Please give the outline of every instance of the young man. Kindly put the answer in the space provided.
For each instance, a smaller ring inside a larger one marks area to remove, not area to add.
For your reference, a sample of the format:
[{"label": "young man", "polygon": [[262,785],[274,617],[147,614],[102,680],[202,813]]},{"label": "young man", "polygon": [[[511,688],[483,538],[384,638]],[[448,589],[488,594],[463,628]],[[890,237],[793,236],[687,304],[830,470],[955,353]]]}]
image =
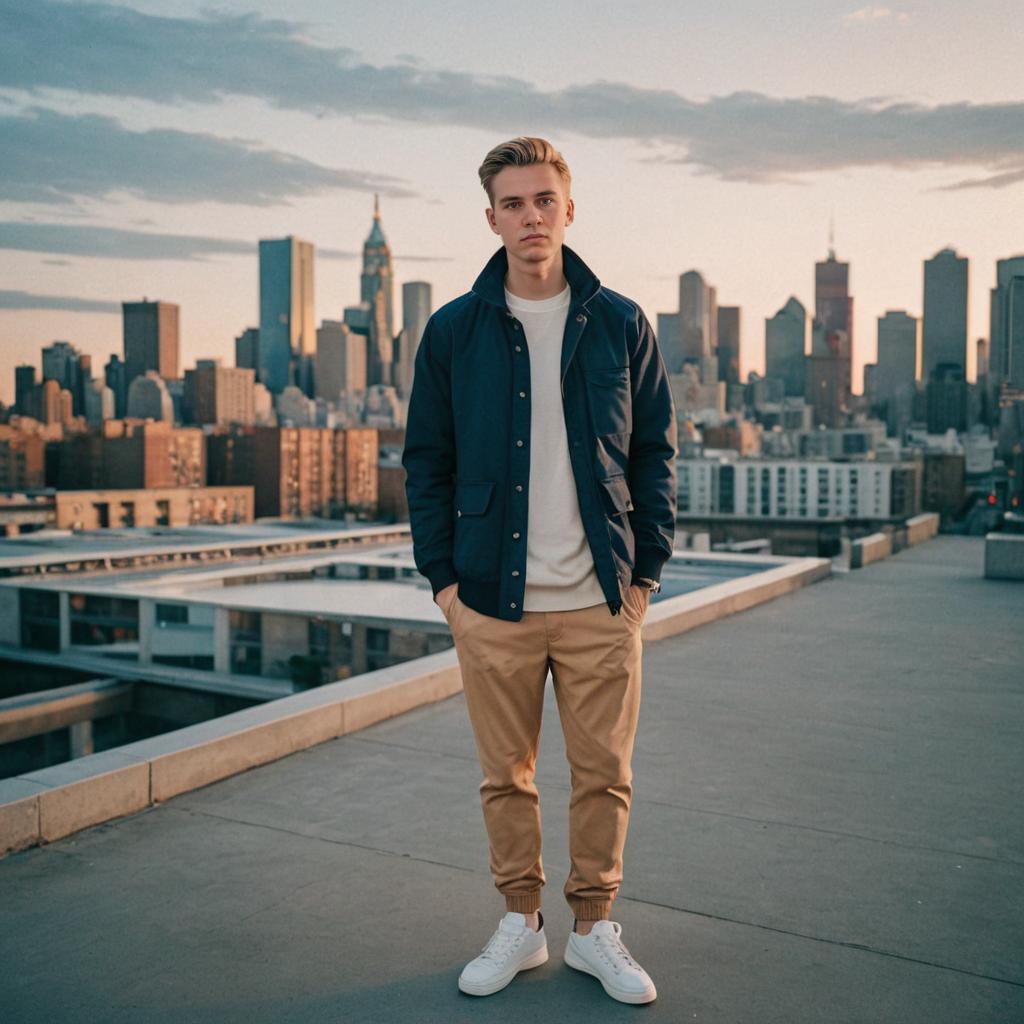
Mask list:
[{"label": "young man", "polygon": [[641,628],[648,603],[672,549],[676,506],[676,424],[668,376],[649,323],[634,302],[606,288],[562,239],[575,214],[568,166],[544,138],[521,137],[493,148],[478,172],[489,199],[487,221],[502,243],[468,293],[440,308],[429,320],[416,356],[403,459],[415,558],[450,626],[463,678],[465,698],[484,778],[480,790],[495,883],[507,910],[482,954],[465,966],[458,985],[467,994],[488,995],[506,986],[518,972],[548,960],[540,905],[543,874],[538,790],[533,783],[547,674],[551,674],[573,780],[569,818],[571,870],[563,892],[576,920],[564,954],[568,965],[596,976],[611,997],[634,1004],[655,999],[655,985],[627,950],[609,913],[621,883],[623,851],[632,796],[631,762],[641,689]]}]

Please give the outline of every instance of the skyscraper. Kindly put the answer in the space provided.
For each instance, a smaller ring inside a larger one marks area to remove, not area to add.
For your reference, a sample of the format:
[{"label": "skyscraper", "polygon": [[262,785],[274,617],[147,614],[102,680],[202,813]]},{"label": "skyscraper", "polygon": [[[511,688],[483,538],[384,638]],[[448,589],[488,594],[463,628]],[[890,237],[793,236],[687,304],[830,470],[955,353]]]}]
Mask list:
[{"label": "skyscraper", "polygon": [[877,319],[877,366],[873,399],[885,410],[885,417],[890,435],[899,436],[911,421],[917,371],[918,321],[904,311],[887,311],[885,315]]},{"label": "skyscraper", "polygon": [[391,251],[383,232],[379,204],[379,197],[375,195],[373,223],[363,248],[363,265],[361,277],[361,300],[369,310],[368,358],[369,384],[393,384],[393,342],[394,336],[393,285],[394,281]]},{"label": "skyscraper", "polygon": [[996,286],[991,289],[989,371],[994,389],[998,390],[1001,384],[1008,383],[1017,388],[1024,388],[1024,255],[996,261]]},{"label": "skyscraper", "polygon": [[766,377],[783,381],[785,396],[803,396],[805,391],[805,355],[807,324],[806,308],[792,295],[784,306],[771,318],[765,318],[765,333]]},{"label": "skyscraper", "polygon": [[259,366],[259,329],[254,327],[248,327],[240,335],[235,338],[235,367],[252,369],[258,372]]},{"label": "skyscraper", "polygon": [[682,274],[679,281],[679,309],[681,320],[682,350],[683,361],[701,366],[712,357],[717,346],[717,300],[715,288],[706,284],[702,275],[695,269]]},{"label": "skyscraper", "polygon": [[957,255],[954,249],[945,248],[924,263],[923,321],[922,332],[922,378],[927,382],[940,364],[957,365],[966,373],[968,302],[968,260]]},{"label": "skyscraper", "polygon": [[814,422],[832,427],[840,424],[850,407],[853,337],[853,300],[849,293],[849,264],[837,260],[834,249],[830,245],[827,260],[815,263],[815,318],[812,330],[812,350],[808,360],[807,399],[812,406]]},{"label": "skyscraper", "polygon": [[403,325],[400,337],[398,360],[398,375],[396,383],[403,398],[408,398],[411,391],[416,352],[432,310],[432,286],[426,282],[413,281],[404,283],[402,287]]},{"label": "skyscraper", "polygon": [[741,316],[740,306],[719,306],[717,310],[717,347],[718,379],[729,384],[739,384]]},{"label": "skyscraper", "polygon": [[302,357],[312,355],[315,350],[314,298],[314,245],[288,235],[285,239],[259,240],[260,321],[259,330],[259,365],[257,376],[275,394],[280,393],[288,384],[296,381],[295,367],[302,365]]},{"label": "skyscraper", "polygon": [[179,305],[172,303],[144,299],[140,302],[123,302],[123,338],[126,373],[125,387],[129,388],[133,380],[151,370],[166,380],[176,379],[178,375],[180,341],[179,332]]}]

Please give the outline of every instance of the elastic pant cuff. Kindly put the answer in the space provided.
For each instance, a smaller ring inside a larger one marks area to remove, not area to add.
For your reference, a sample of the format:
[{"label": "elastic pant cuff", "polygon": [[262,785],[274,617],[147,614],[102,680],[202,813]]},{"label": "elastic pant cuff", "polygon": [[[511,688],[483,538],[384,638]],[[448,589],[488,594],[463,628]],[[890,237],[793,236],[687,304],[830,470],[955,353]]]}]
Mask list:
[{"label": "elastic pant cuff", "polygon": [[570,897],[568,902],[577,921],[591,921],[604,920],[610,917],[613,899],[586,899]]},{"label": "elastic pant cuff", "polygon": [[506,911],[527,914],[539,910],[541,905],[541,890],[537,890],[526,893],[505,893]]}]

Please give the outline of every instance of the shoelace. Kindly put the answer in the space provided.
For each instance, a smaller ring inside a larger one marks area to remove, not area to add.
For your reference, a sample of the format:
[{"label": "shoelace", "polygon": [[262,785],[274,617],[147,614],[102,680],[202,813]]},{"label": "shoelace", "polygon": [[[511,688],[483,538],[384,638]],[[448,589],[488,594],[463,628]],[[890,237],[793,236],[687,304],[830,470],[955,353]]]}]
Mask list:
[{"label": "shoelace", "polygon": [[594,937],[597,948],[617,974],[625,967],[640,969],[640,965],[636,962],[620,939],[621,931],[621,925],[617,922],[613,922],[614,937],[597,932]]},{"label": "shoelace", "polygon": [[480,959],[488,959],[498,964],[504,961],[523,940],[524,933],[509,932],[499,928],[494,934],[480,955]]}]

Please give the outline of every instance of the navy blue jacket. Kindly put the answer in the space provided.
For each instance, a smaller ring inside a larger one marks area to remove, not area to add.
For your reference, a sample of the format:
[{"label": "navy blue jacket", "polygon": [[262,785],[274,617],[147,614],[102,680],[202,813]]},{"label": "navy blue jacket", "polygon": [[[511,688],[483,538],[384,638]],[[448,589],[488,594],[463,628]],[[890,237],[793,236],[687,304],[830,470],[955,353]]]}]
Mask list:
[{"label": "navy blue jacket", "polygon": [[[528,349],[522,326],[505,304],[504,282],[508,265],[504,246],[490,259],[469,292],[441,307],[430,317],[416,355],[403,458],[415,563],[436,593],[457,581],[462,602],[483,614],[515,621],[522,617],[526,570],[529,487],[545,487],[545,480],[530,480],[530,444],[545,444],[544,437],[531,437],[531,381]],[[657,579],[672,550],[676,515],[676,420],[669,380],[652,328],[637,304],[603,285],[575,252],[563,245],[563,271],[572,291],[561,357],[563,410],[578,502],[595,569],[612,614],[619,614],[625,589],[636,577]]]}]

